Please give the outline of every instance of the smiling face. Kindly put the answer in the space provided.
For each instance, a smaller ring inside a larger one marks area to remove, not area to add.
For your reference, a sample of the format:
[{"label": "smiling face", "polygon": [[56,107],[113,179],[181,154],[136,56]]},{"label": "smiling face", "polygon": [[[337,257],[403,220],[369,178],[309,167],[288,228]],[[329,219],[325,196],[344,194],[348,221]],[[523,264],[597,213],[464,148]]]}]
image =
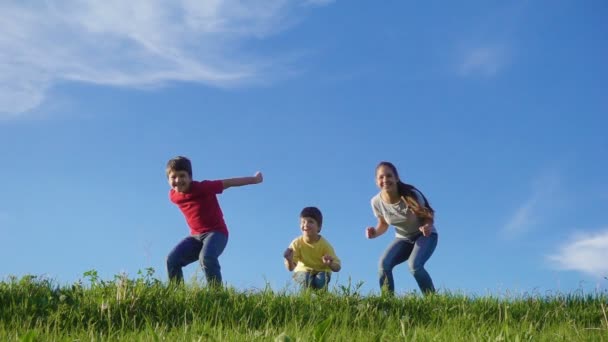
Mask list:
[{"label": "smiling face", "polygon": [[380,165],[376,171],[376,183],[379,188],[383,191],[390,193],[397,193],[397,184],[399,180],[398,176],[392,168],[387,165]]},{"label": "smiling face", "polygon": [[190,187],[192,180],[188,172],[186,171],[182,171],[170,170],[168,173],[168,182],[171,188],[177,192],[184,193],[188,191]]},{"label": "smiling face", "polygon": [[300,228],[304,237],[307,242],[316,242],[319,237],[320,227],[318,223],[314,218],[310,217],[300,217]]}]

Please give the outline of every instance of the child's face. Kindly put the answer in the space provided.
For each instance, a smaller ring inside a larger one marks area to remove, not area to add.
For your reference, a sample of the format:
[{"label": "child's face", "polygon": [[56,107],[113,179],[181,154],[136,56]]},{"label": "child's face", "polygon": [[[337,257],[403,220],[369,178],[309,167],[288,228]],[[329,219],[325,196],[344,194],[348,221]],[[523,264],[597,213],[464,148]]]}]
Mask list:
[{"label": "child's face", "polygon": [[305,236],[309,238],[315,238],[319,235],[320,229],[320,228],[317,221],[313,218],[309,217],[302,217],[300,220],[300,226],[303,236]]},{"label": "child's face", "polygon": [[190,176],[187,171],[177,171],[171,170],[168,175],[168,182],[171,188],[177,192],[184,193],[188,191],[190,187],[192,180]]},{"label": "child's face", "polygon": [[384,165],[377,169],[376,176],[376,183],[378,187],[382,190],[389,192],[390,191],[396,191],[397,187],[397,183],[399,180],[397,176],[396,176],[391,168]]}]

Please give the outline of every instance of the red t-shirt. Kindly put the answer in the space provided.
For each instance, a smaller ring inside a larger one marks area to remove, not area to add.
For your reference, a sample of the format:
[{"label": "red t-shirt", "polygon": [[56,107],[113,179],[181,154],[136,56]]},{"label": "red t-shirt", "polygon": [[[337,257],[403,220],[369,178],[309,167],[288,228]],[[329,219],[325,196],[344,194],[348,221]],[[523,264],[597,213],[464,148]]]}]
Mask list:
[{"label": "red t-shirt", "polygon": [[207,180],[200,182],[196,181],[192,181],[188,193],[181,193],[171,189],[169,193],[170,200],[178,206],[184,215],[189,226],[191,234],[195,235],[215,231],[223,232],[228,236],[228,230],[216,195],[223,193],[223,182],[219,180],[212,181]]}]

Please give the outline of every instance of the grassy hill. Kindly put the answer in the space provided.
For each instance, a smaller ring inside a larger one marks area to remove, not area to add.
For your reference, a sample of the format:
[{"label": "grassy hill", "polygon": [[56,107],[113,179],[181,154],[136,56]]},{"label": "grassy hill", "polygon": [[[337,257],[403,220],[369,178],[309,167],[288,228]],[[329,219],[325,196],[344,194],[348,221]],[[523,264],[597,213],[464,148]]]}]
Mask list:
[{"label": "grassy hill", "polygon": [[12,277],[0,283],[0,341],[86,341],[111,340],[160,341],[608,341],[608,297],[607,293],[522,296],[517,298],[475,297],[446,293],[425,297],[414,294],[401,296],[361,296],[356,286],[339,287],[327,292],[278,292],[271,290],[239,291],[232,288],[210,289],[194,284],[171,286],[152,277],[153,271],[148,270],[136,279],[119,276],[110,281],[99,280],[95,271],[84,273],[88,281],[65,286],[56,285],[50,280],[34,276]]}]

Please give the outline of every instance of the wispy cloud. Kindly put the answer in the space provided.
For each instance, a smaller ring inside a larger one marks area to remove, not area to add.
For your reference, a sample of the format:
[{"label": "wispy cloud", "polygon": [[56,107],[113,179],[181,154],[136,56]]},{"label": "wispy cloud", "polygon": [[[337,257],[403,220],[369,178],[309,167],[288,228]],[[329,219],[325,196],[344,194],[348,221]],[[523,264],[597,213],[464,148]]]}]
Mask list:
[{"label": "wispy cloud", "polygon": [[43,101],[50,87],[60,81],[77,81],[116,86],[139,87],[154,87],[169,81],[189,81],[205,83],[214,86],[228,86],[263,80],[269,76],[268,66],[274,62],[239,49],[244,40],[264,38],[286,29],[294,23],[295,11],[308,7],[299,5],[325,5],[331,1],[313,0],[260,0],[256,1],[224,0],[138,0],[128,1],[67,0],[37,2],[1,1],[0,42],[0,114],[17,114],[36,107]]},{"label": "wispy cloud", "polygon": [[454,64],[457,73],[464,77],[494,77],[505,71],[518,54],[517,49],[519,32],[525,25],[525,20],[529,5],[525,2],[508,2],[498,5],[479,6],[479,10],[482,15],[477,16],[477,20],[472,20],[464,29],[468,32],[459,38],[458,51]]},{"label": "wispy cloud", "polygon": [[504,46],[496,45],[489,45],[487,46],[479,46],[467,49],[463,55],[458,68],[459,73],[464,76],[474,75],[493,76],[497,74],[508,62],[508,55],[507,50]]},{"label": "wispy cloud", "polygon": [[599,232],[593,233],[582,234],[568,241],[558,248],[557,252],[546,257],[557,268],[561,270],[568,270],[581,272],[590,275],[598,277],[603,277],[608,276],[608,263],[605,261],[608,260],[608,229],[604,229]]},{"label": "wispy cloud", "polygon": [[556,206],[556,198],[560,198],[555,194],[561,186],[561,179],[557,171],[553,170],[541,175],[533,184],[530,193],[521,206],[517,208],[505,225],[502,230],[502,234],[508,238],[514,238],[524,234],[532,229],[542,222],[544,216]]}]

